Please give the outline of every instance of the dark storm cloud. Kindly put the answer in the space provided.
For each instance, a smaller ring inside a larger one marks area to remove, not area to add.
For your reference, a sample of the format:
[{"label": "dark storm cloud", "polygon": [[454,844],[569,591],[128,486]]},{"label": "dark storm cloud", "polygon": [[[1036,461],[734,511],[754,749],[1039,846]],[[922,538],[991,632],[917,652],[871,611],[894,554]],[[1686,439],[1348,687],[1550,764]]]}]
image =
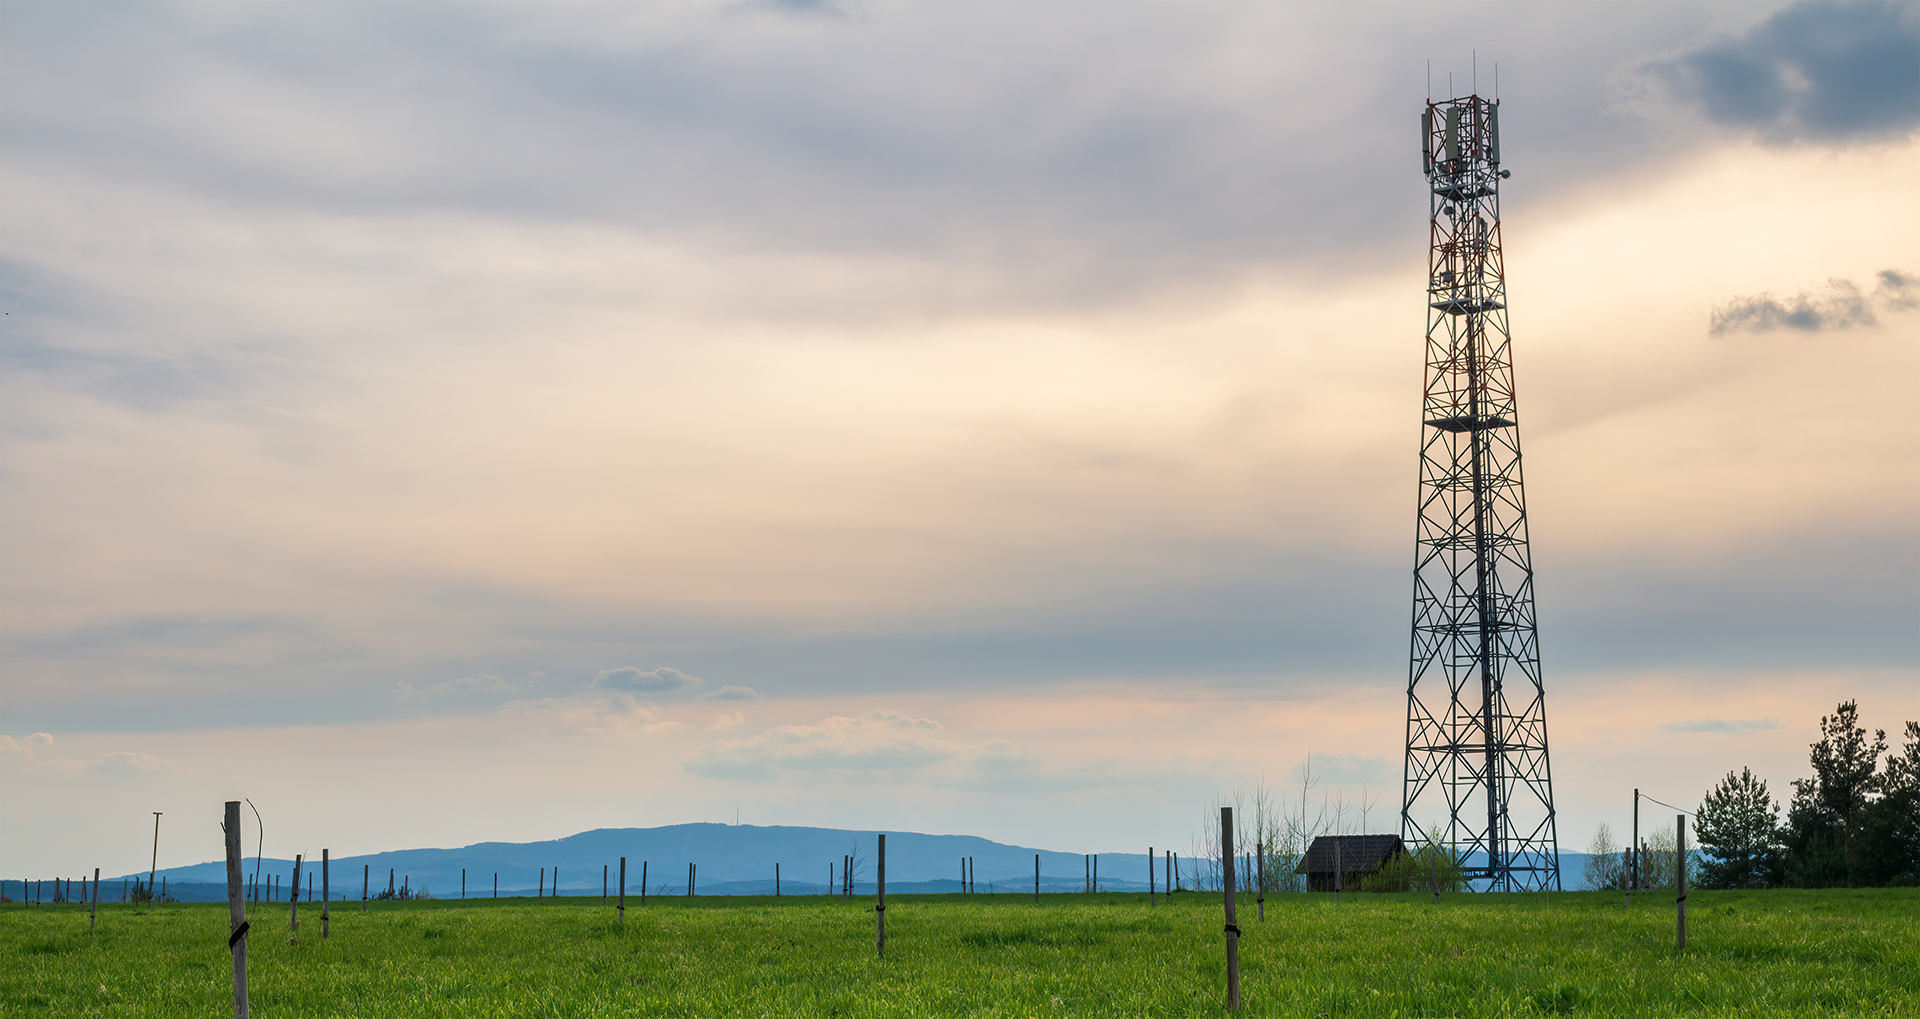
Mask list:
[{"label": "dark storm cloud", "polygon": [[1802,2],[1784,8],[1741,35],[1721,38],[1646,65],[1677,97],[1698,105],[1713,122],[1751,130],[1773,143],[1801,140],[1830,143],[1902,137],[1920,126],[1920,4],[1871,2],[1852,3]]},{"label": "dark storm cloud", "polygon": [[1710,331],[1716,336],[1732,332],[1765,332],[1783,329],[1816,332],[1876,325],[1875,306],[1892,311],[1910,310],[1920,303],[1920,279],[1894,268],[1877,273],[1877,285],[1870,295],[1848,279],[1832,278],[1821,288],[1803,291],[1785,299],[1768,294],[1736,297],[1712,311]]}]

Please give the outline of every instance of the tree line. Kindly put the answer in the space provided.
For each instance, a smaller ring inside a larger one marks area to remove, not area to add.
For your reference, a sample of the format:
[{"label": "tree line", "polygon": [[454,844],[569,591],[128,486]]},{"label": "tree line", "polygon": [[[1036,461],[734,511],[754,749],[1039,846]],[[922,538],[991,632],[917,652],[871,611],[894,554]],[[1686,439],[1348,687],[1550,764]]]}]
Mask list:
[{"label": "tree line", "polygon": [[1906,721],[1903,747],[1890,754],[1885,730],[1868,731],[1859,723],[1857,703],[1848,699],[1820,721],[1821,738],[1810,746],[1811,777],[1793,780],[1793,792],[1784,817],[1766,782],[1746,768],[1730,773],[1707,794],[1698,808],[1695,828],[1701,852],[1694,875],[1704,888],[1920,886],[1920,722]]}]

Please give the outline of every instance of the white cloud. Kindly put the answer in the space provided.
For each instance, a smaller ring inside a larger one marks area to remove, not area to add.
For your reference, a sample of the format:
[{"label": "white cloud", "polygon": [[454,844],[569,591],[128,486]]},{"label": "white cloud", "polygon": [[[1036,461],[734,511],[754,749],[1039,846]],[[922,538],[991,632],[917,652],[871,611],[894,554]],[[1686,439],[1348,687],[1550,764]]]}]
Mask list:
[{"label": "white cloud", "polygon": [[55,747],[56,741],[50,733],[38,732],[22,738],[0,735],[0,763],[20,764],[36,771],[72,776],[89,774],[108,775],[147,775],[173,770],[177,767],[175,763],[144,752],[134,751],[115,751],[89,758],[48,757],[45,753]]},{"label": "white cloud", "polygon": [[760,695],[753,687],[734,685],[725,685],[702,694],[700,699],[707,700],[731,700],[746,701],[759,699]]},{"label": "white cloud", "polygon": [[709,728],[715,730],[739,727],[745,724],[746,720],[743,712],[734,712],[734,713],[717,715]]},{"label": "white cloud", "polygon": [[22,738],[0,735],[0,760],[13,761],[30,761],[36,757],[38,749],[53,746],[54,740],[50,733],[38,732]]}]

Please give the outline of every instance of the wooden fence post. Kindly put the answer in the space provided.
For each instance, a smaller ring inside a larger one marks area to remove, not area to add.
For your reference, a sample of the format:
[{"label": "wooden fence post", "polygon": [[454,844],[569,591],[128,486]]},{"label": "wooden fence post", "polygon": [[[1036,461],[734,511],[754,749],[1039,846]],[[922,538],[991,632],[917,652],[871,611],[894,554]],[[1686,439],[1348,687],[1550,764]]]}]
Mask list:
[{"label": "wooden fence post", "polygon": [[1091,891],[1097,893],[1099,889],[1098,886],[1098,854],[1093,854],[1092,861],[1092,886]]},{"label": "wooden fence post", "polygon": [[94,931],[99,901],[99,868],[95,868],[92,892],[92,902],[89,920],[89,932]]},{"label": "wooden fence post", "polygon": [[775,866],[776,886],[776,897],[781,897],[781,882],[780,863],[776,862]]},{"label": "wooden fence post", "polygon": [[1149,877],[1149,891],[1150,907],[1157,905],[1156,900],[1155,852],[1153,847],[1149,847],[1147,858]]},{"label": "wooden fence post", "polygon": [[973,857],[968,856],[968,879],[969,895],[977,894],[977,870]]},{"label": "wooden fence post", "polygon": [[246,955],[248,924],[243,890],[239,801],[226,801],[223,823],[225,836],[227,884],[230,925],[229,948],[232,956],[234,1013],[237,1019],[247,1019],[249,1013],[248,1004]]},{"label": "wooden fence post", "polygon": [[1091,858],[1090,854],[1083,854],[1083,892],[1091,893],[1092,888]]},{"label": "wooden fence post", "polygon": [[1236,1011],[1240,1003],[1240,994],[1237,946],[1240,933],[1236,925],[1237,917],[1235,899],[1232,807],[1221,807],[1221,864],[1225,910],[1225,928],[1227,991],[1227,1008]]},{"label": "wooden fence post", "polygon": [[537,887],[537,899],[544,899],[546,869],[542,866],[539,873],[539,883]]},{"label": "wooden fence post", "polygon": [[1035,856],[1034,879],[1034,893],[1036,905],[1040,900],[1041,867],[1040,856],[1037,852]]},{"label": "wooden fence post", "polygon": [[609,896],[609,865],[603,863],[603,907],[608,904]]},{"label": "wooden fence post", "polygon": [[1258,920],[1264,923],[1264,897],[1265,885],[1264,852],[1264,842],[1256,831],[1256,851],[1255,855],[1257,896]]},{"label": "wooden fence post", "polygon": [[1676,868],[1677,948],[1684,951],[1686,940],[1686,905],[1687,897],[1686,874],[1686,814],[1678,814],[1677,819],[1677,836],[1676,843],[1677,863]]},{"label": "wooden fence post", "polygon": [[619,859],[619,888],[617,912],[617,919],[619,923],[624,924],[626,873],[626,857],[622,856]]},{"label": "wooden fence post", "polygon": [[158,905],[155,895],[155,874],[157,870],[157,844],[160,820],[163,812],[154,811],[155,823],[154,846],[148,885],[149,905]]},{"label": "wooden fence post", "polygon": [[461,871],[461,898],[464,902],[467,894],[467,868],[463,867]]},{"label": "wooden fence post", "polygon": [[492,898],[497,899],[498,897],[498,876],[497,872],[493,872]]},{"label": "wooden fence post", "polygon": [[1343,884],[1343,874],[1342,845],[1337,834],[1334,838],[1335,861],[1334,884],[1334,889],[1336,893],[1336,906],[1341,903]]},{"label": "wooden fence post", "polygon": [[641,906],[644,907],[646,901],[647,887],[648,861],[643,861],[640,902]]},{"label": "wooden fence post", "polygon": [[966,883],[966,856],[959,857],[960,877],[959,891],[963,898],[967,892]]},{"label": "wooden fence post", "polygon": [[367,912],[370,890],[370,865],[363,863],[363,913]]},{"label": "wooden fence post", "polygon": [[[323,939],[330,937],[330,850],[323,847],[322,872],[322,935]],[[464,869],[463,871],[463,890],[464,888]]]},{"label": "wooden fence post", "polygon": [[303,854],[296,854],[293,878],[289,892],[290,916],[290,933],[297,933],[298,927],[297,915],[298,899],[300,891],[300,878]]},{"label": "wooden fence post", "polygon": [[885,833],[878,833],[877,864],[876,943],[878,956],[884,957],[885,927],[885,872],[886,864]]},{"label": "wooden fence post", "polygon": [[689,880],[686,895],[691,898],[695,893],[695,885],[697,873],[695,863],[689,862]]}]

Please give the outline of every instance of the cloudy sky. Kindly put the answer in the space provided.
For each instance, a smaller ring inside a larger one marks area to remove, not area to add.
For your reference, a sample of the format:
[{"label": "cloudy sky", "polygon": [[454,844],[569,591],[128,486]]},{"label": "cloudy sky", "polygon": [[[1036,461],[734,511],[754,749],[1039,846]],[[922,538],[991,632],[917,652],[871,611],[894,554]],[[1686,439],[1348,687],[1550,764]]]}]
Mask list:
[{"label": "cloudy sky", "polygon": [[0,863],[15,877],[143,867],[153,810],[166,811],[162,866],[216,857],[221,800],[251,796],[282,854],[547,839],[594,827],[735,820],[967,833],[1075,852],[1186,845],[1212,797],[1314,773],[1366,828],[1392,830],[1398,803],[1419,419],[1426,200],[1414,140],[1422,100],[1499,85],[1506,162],[1505,229],[1562,847],[1583,849],[1598,822],[1624,823],[1632,786],[1687,805],[1723,772],[1750,764],[1783,792],[1836,700],[1856,696],[1873,727],[1920,717],[1920,414],[1920,9],[1910,5],[791,3],[643,5],[5,5],[0,18],[0,775]]}]

